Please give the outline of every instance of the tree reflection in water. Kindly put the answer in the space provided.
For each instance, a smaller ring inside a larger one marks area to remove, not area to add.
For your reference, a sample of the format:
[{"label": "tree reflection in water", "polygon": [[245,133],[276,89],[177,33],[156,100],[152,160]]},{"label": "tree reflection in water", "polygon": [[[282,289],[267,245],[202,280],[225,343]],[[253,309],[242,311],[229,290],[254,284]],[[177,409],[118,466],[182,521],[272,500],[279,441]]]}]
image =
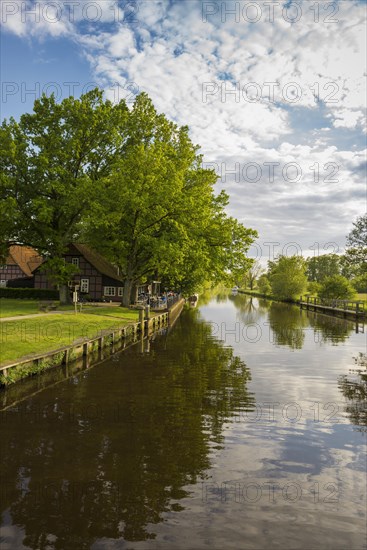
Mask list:
[{"label": "tree reflection in water", "polygon": [[356,369],[350,369],[350,374],[354,375],[354,378],[343,375],[338,378],[338,386],[344,396],[348,401],[346,409],[352,423],[357,426],[357,430],[362,431],[367,431],[367,355],[364,353],[360,353],[355,359],[357,367]]},{"label": "tree reflection in water", "polygon": [[260,322],[260,320],[266,312],[269,306],[269,302],[244,294],[240,293],[235,295],[229,295],[228,297],[230,301],[234,304],[237,310],[237,319],[241,322],[246,325],[254,324]]},{"label": "tree reflection in water", "polygon": [[2,414],[2,511],[7,510],[9,522],[21,526],[25,533],[23,544],[33,549],[60,548],[88,549],[98,539],[105,537],[137,541],[156,538],[152,525],[161,522],[164,512],[181,510],[180,500],[189,494],[186,486],[205,476],[205,471],[211,466],[211,451],[222,443],[223,424],[230,421],[239,409],[251,410],[254,406],[254,397],[247,389],[250,373],[244,362],[233,355],[233,350],[211,336],[211,326],[198,321],[198,310],[184,311],[166,342],[164,338],[153,341],[150,354],[143,356],[132,348],[123,353],[119,362],[109,361],[27,400],[22,406]]},{"label": "tree reflection in water", "polygon": [[302,348],[305,338],[305,328],[309,326],[308,320],[296,306],[277,302],[272,302],[269,308],[269,319],[270,327],[273,331],[274,343],[281,346],[287,346],[293,350]]},{"label": "tree reflection in water", "polygon": [[334,316],[326,315],[309,311],[307,311],[306,314],[310,324],[310,326],[314,328],[315,336],[315,341],[322,343],[329,343],[337,345],[338,344],[346,341],[349,337],[351,333],[355,331],[354,323],[346,319]]}]

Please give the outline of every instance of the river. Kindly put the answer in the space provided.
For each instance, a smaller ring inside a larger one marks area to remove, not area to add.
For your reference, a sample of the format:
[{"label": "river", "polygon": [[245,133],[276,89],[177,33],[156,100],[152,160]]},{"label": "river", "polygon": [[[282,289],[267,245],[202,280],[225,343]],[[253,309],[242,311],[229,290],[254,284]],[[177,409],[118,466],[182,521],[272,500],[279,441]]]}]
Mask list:
[{"label": "river", "polygon": [[300,310],[295,306],[224,293],[200,303],[198,308],[184,311],[170,332],[154,337],[148,344],[133,346],[95,366],[82,370],[50,387],[39,387],[42,376],[32,381],[34,393],[1,413],[1,549],[124,550],[162,549],[166,550],[237,549],[361,550],[366,547],[366,445],[367,423],[366,396],[366,337],[361,324]]}]

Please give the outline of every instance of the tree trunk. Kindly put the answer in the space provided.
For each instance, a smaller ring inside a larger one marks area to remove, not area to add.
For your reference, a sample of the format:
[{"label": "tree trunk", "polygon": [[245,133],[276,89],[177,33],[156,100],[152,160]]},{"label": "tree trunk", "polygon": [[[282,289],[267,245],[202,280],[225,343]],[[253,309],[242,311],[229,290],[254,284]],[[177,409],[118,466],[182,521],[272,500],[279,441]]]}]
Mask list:
[{"label": "tree trunk", "polygon": [[125,307],[129,307],[131,303],[131,297],[133,286],[133,280],[131,279],[125,279],[124,286],[124,288],[122,300],[122,305]]},{"label": "tree trunk", "polygon": [[60,284],[59,287],[59,294],[60,304],[63,305],[67,304],[71,304],[70,290],[67,284]]},{"label": "tree trunk", "polygon": [[124,288],[122,300],[122,305],[125,307],[129,307],[132,302],[132,296],[134,285],[135,280],[133,276],[134,275],[135,241],[133,241],[130,258],[128,262],[126,273],[126,277],[124,283]]},{"label": "tree trunk", "polygon": [[136,303],[138,300],[138,284],[135,283],[133,286],[132,291],[131,299],[132,303]]}]

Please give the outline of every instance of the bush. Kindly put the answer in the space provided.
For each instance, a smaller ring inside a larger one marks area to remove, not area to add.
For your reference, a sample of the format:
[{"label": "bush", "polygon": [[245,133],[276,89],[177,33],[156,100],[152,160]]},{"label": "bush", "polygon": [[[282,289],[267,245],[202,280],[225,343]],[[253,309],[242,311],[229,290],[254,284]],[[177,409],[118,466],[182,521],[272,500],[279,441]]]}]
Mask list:
[{"label": "bush", "polygon": [[367,293],[367,272],[363,274],[356,277],[352,280],[352,283],[354,287],[358,293]]},{"label": "bush", "polygon": [[307,290],[310,294],[315,295],[317,295],[319,292],[321,288],[321,284],[317,282],[313,281],[310,281],[307,286]]},{"label": "bush", "polygon": [[47,289],[25,288],[20,288],[0,287],[0,298],[23,299],[46,300],[59,300],[59,292],[56,290]]},{"label": "bush", "polygon": [[265,295],[270,295],[271,293],[271,286],[269,281],[266,275],[265,274],[261,275],[257,282],[258,291]]},{"label": "bush", "polygon": [[329,277],[325,278],[321,286],[319,293],[319,297],[322,299],[336,299],[345,300],[354,298],[355,294],[355,290],[350,281],[346,278],[341,275],[336,275]]}]

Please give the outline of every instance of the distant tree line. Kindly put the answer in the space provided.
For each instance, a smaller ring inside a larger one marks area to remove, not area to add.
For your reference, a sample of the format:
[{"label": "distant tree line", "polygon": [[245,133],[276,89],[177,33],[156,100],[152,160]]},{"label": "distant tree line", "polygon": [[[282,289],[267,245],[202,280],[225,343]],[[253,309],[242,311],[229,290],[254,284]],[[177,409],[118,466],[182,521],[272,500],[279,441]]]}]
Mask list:
[{"label": "distant tree line", "polygon": [[293,300],[306,293],[324,298],[343,299],[351,299],[358,293],[367,293],[367,215],[358,217],[353,224],[353,228],[347,236],[345,253],[341,255],[333,254],[327,254],[306,258],[299,256],[288,257],[281,255],[274,260],[268,262],[268,269],[265,274],[259,262],[255,262],[246,272],[240,284],[252,290],[256,288],[260,293],[277,297],[286,300]]}]

